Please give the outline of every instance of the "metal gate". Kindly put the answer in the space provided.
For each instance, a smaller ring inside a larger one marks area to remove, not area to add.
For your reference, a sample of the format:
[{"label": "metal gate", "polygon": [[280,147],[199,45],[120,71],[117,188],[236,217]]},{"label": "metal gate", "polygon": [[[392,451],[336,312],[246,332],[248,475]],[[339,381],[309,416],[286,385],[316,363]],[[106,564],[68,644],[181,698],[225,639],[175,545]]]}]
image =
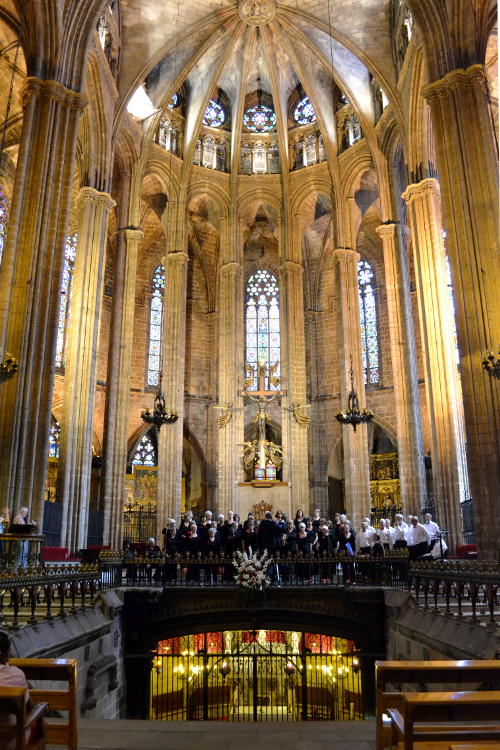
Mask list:
[{"label": "metal gate", "polygon": [[[231,652],[223,651],[212,653],[209,647],[221,647],[220,639],[214,637],[228,634],[202,634],[192,637],[187,649],[180,650],[180,638],[162,642],[155,656],[151,673],[150,718],[159,720],[283,721],[312,720],[344,720],[363,719],[365,714],[361,689],[361,671],[358,658],[355,653],[341,653],[334,647],[327,651],[311,640],[311,634],[295,633],[295,643],[289,638],[290,634],[282,631],[249,631],[245,642],[241,640]],[[330,643],[336,640],[329,636],[312,636],[318,640],[328,638]]]}]

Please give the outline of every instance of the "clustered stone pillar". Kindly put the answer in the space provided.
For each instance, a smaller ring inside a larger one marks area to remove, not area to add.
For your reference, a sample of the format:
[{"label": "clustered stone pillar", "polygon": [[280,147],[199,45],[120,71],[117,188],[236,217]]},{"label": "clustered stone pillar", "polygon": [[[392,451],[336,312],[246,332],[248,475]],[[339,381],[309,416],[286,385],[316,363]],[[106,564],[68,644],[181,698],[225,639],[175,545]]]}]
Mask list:
[{"label": "clustered stone pillar", "polygon": [[130,378],[134,323],[136,278],[138,246],[143,238],[143,232],[138,229],[119,229],[113,237],[116,247],[115,281],[113,293],[113,308],[108,365],[106,413],[104,439],[104,468],[103,491],[104,517],[104,543],[115,549],[121,549],[122,533],[122,519],[124,500],[124,484],[126,471],[129,410]]},{"label": "clustered stone pillar", "polygon": [[[217,512],[226,514],[229,509],[238,509],[237,485],[242,473],[242,463],[241,458],[243,437],[239,429],[242,419],[243,400],[239,392],[242,372],[238,366],[241,359],[239,355],[239,329],[241,290],[242,283],[240,263],[227,261],[220,269],[219,296],[219,339],[218,370],[218,405],[240,410],[233,412],[229,422],[218,430],[218,454],[217,467],[218,495]],[[220,417],[230,414],[221,408],[216,415]]]},{"label": "clustered stone pillar", "polygon": [[468,476],[474,508],[478,549],[481,555],[493,557],[497,555],[499,543],[495,519],[498,513],[498,488],[500,484],[500,390],[497,382],[489,378],[482,368],[482,358],[487,350],[498,351],[500,340],[500,269],[498,243],[498,158],[487,95],[487,85],[483,65],[473,65],[468,68],[451,71],[441,79],[426,86],[422,91],[430,106],[442,198],[443,221],[447,234],[447,249],[451,268],[454,296],[467,447]]},{"label": "clustered stone pillar", "polygon": [[63,506],[61,545],[76,550],[86,546],[89,500],[90,492],[97,342],[103,281],[103,273],[108,215],[116,203],[109,195],[89,187],[83,187],[77,197],[78,222],[77,227],[78,240],[72,286],[70,321],[67,340],[64,389],[64,415],[62,419],[61,448],[59,467],[60,501]]},{"label": "clustered stone pillar", "polygon": [[30,507],[32,517],[42,524],[45,492],[58,318],[65,243],[70,207],[78,121],[86,100],[80,94],[68,89],[58,82],[30,77],[25,82],[21,97],[23,106],[23,123],[6,244],[3,257],[0,284],[0,352],[10,351],[19,362],[19,370],[15,377],[3,384],[0,393],[0,416],[2,424],[0,439],[0,505],[7,505],[12,509],[25,505]]},{"label": "clustered stone pillar", "polygon": [[164,384],[164,393],[167,411],[174,412],[178,415],[178,421],[163,426],[159,432],[158,445],[157,526],[157,538],[161,539],[161,531],[168,517],[178,519],[181,513],[184,406],[186,310],[188,254],[181,251],[168,252],[166,259],[166,286],[167,290],[165,310],[162,349]]},{"label": "clustered stone pillar", "polygon": [[418,387],[418,382],[408,269],[403,229],[398,222],[390,221],[379,226],[376,231],[382,239],[384,260],[393,379],[396,414],[399,470],[403,508],[406,513],[418,514],[426,499],[426,486]]},{"label": "clustered stone pillar", "polygon": [[[351,367],[353,372],[354,387],[357,393],[361,410],[366,406],[360,331],[360,318],[358,292],[358,271],[359,253],[348,248],[335,249],[334,257],[337,273],[337,287],[340,322],[340,363],[341,407],[343,411],[346,407],[351,386]],[[345,491],[346,510],[354,527],[358,528],[363,517],[371,515],[369,462],[366,425],[360,424],[355,431],[351,425],[342,426],[343,436]]]},{"label": "clustered stone pillar", "polygon": [[416,184],[409,185],[403,195],[408,205],[411,232],[415,263],[415,270],[424,358],[427,399],[431,424],[431,450],[434,499],[441,527],[449,530],[451,545],[461,542],[460,501],[464,499],[467,485],[464,473],[462,408],[455,354],[451,304],[448,287],[442,229],[439,182],[433,178],[427,178]]},{"label": "clustered stone pillar", "polygon": [[[305,341],[303,274],[303,269],[301,264],[292,260],[286,260],[281,267],[282,276],[281,295],[283,317],[286,322],[287,342],[286,350],[288,367],[284,374],[285,378],[284,387],[287,393],[283,403],[289,410],[306,404]],[[300,426],[294,417],[292,412],[288,411],[287,420],[283,419],[284,425],[288,420],[288,454],[283,457],[288,465],[288,476],[290,483],[290,500],[292,513],[301,508],[307,514],[309,510],[309,491],[308,432],[306,428]]]}]

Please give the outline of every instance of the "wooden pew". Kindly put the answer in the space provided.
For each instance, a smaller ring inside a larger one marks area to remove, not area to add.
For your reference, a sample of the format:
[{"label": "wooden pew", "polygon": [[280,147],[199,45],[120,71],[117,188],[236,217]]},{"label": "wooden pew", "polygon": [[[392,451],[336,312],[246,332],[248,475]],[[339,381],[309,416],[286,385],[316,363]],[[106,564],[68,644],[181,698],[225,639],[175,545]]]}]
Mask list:
[{"label": "wooden pew", "polygon": [[0,748],[12,747],[16,750],[45,750],[46,744],[43,728],[41,723],[36,737],[29,739],[29,733],[32,726],[44,715],[48,703],[38,703],[28,712],[29,691],[22,687],[1,687],[0,692],[0,716],[12,716],[16,719],[14,723],[7,723],[7,721],[0,721]]},{"label": "wooden pew", "polygon": [[403,705],[403,693],[386,690],[389,685],[399,685],[411,683],[426,684],[426,690],[431,690],[428,686],[434,684],[439,686],[446,685],[452,687],[456,685],[490,683],[500,686],[500,660],[437,660],[435,661],[377,661],[375,666],[376,674],[376,718],[377,750],[381,750],[386,746],[386,742],[389,738],[389,733],[384,731],[382,713],[388,713],[388,709],[397,709],[402,713]]},{"label": "wooden pew", "polygon": [[470,740],[485,739],[500,740],[500,691],[474,691],[452,692],[441,692],[407,693],[403,694],[403,709],[402,713],[397,709],[388,709],[392,725],[392,746],[397,748],[400,736],[403,740],[404,750],[413,750],[416,741]]},{"label": "wooden pew", "polygon": [[62,682],[67,684],[66,688],[54,689],[34,688],[29,691],[33,702],[46,701],[50,710],[59,711],[65,711],[69,714],[67,721],[45,719],[45,731],[47,744],[67,746],[68,750],[77,750],[77,706],[76,683],[76,667],[77,663],[75,659],[36,659],[12,658],[9,663],[18,667],[24,672],[29,683],[36,681]]}]

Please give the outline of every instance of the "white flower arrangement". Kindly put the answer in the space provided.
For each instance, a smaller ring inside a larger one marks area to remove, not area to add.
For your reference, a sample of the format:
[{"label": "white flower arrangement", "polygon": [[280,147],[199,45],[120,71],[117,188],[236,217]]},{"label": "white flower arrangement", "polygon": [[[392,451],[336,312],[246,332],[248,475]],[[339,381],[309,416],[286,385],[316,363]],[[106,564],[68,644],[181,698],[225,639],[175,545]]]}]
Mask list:
[{"label": "white flower arrangement", "polygon": [[270,584],[270,580],[266,573],[270,561],[267,551],[260,558],[254,553],[250,551],[250,556],[245,552],[237,552],[237,561],[234,563],[237,573],[234,577],[237,584],[245,588],[261,590]]}]

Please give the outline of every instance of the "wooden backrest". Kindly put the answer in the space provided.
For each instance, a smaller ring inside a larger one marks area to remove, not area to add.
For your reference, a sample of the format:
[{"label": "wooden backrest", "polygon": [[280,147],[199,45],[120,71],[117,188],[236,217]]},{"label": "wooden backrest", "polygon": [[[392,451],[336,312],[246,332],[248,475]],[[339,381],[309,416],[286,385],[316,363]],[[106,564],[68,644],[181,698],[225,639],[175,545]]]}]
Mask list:
[{"label": "wooden backrest", "polygon": [[74,659],[48,659],[16,658],[9,660],[11,664],[21,669],[30,683],[35,680],[67,683],[66,688],[38,687],[30,689],[30,694],[34,703],[41,702],[47,702],[50,710],[68,712],[68,723],[51,723],[50,720],[46,721],[46,732],[48,744],[54,744],[66,746],[71,750],[77,750],[77,716],[76,669],[78,662]]},{"label": "wooden backrest", "polygon": [[500,730],[500,691],[456,691],[448,692],[437,691],[433,692],[406,693],[403,698],[405,722],[410,715],[413,722],[447,721],[496,721]]}]

